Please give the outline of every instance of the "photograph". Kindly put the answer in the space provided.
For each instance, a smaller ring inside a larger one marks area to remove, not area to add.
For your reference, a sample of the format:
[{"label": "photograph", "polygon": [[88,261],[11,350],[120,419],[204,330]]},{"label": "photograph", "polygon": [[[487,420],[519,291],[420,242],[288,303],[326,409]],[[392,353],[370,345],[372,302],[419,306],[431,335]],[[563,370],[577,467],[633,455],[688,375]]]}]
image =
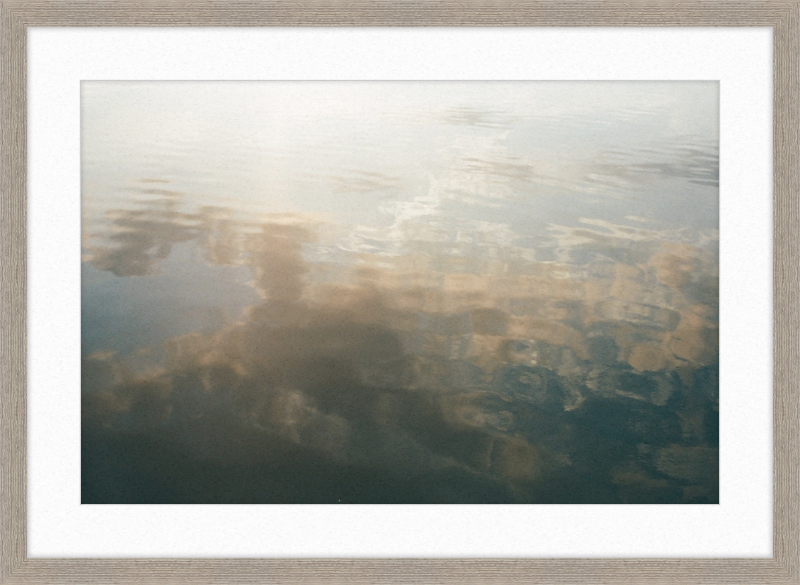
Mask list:
[{"label": "photograph", "polygon": [[718,81],[474,81],[82,81],[80,85],[81,261],[81,504],[719,504],[719,219],[720,85]]}]

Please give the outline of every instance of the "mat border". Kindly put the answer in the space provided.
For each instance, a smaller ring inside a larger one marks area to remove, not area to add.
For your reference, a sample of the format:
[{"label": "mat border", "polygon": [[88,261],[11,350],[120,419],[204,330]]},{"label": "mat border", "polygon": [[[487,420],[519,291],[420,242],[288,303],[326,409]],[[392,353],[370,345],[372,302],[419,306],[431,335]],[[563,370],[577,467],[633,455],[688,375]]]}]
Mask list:
[{"label": "mat border", "polygon": [[[800,231],[798,189],[800,178],[800,93],[798,89],[800,49],[800,0],[704,1],[689,2],[613,1],[412,0],[250,1],[204,0],[195,2],[12,0],[0,3],[0,582],[5,584],[136,583],[246,584],[399,583],[552,584],[581,583],[757,584],[800,583],[800,501],[798,487],[800,419],[798,413],[800,286]],[[773,555],[770,559],[27,559],[26,500],[26,299],[26,29],[30,26],[636,26],[643,27],[732,26],[772,27],[773,33],[773,154],[774,158],[773,265],[774,341],[773,402]]]}]

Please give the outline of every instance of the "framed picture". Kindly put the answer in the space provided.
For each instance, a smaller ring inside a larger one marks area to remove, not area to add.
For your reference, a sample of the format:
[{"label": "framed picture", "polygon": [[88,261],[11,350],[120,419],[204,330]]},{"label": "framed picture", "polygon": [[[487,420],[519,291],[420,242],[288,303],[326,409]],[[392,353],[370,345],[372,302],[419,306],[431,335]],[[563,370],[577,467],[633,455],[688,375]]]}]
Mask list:
[{"label": "framed picture", "polygon": [[797,582],[797,202],[798,132],[797,3],[634,4],[422,5],[170,4],[2,4],[2,503],[2,582],[666,582]]}]

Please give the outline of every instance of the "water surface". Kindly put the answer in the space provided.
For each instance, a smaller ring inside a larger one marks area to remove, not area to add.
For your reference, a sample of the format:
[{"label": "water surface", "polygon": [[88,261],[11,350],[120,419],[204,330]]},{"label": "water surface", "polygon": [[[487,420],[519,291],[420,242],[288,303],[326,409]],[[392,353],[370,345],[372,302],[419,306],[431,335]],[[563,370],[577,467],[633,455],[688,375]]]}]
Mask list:
[{"label": "water surface", "polygon": [[714,503],[718,502],[718,84],[707,82],[335,82],[83,82],[82,87],[82,502],[89,503]]}]

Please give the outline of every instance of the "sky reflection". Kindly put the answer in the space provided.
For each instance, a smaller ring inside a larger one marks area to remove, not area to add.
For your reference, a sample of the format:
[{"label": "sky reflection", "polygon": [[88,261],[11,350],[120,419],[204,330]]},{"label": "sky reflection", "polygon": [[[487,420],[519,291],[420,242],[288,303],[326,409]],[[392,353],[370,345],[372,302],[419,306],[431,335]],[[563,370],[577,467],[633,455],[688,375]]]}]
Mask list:
[{"label": "sky reflection", "polygon": [[718,86],[714,83],[90,83],[83,84],[83,503],[714,503],[718,502]]}]

